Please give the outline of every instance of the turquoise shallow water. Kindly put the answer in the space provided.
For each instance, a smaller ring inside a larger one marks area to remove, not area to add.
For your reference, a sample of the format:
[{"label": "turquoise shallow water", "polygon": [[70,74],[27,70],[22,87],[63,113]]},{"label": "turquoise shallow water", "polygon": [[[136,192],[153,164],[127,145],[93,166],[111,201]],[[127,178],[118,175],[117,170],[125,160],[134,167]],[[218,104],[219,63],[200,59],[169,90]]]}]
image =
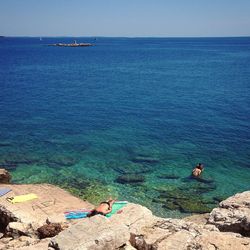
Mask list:
[{"label": "turquoise shallow water", "polygon": [[[46,46],[58,42],[71,42],[72,38],[45,38],[41,41],[37,38],[6,38],[0,40],[0,164],[10,170],[16,183],[33,183],[50,182],[66,188],[76,194],[93,202],[97,202],[110,195],[148,206],[158,215],[179,217],[189,212],[198,212],[213,208],[220,199],[250,188],[250,166],[249,162],[250,150],[250,38],[151,39],[147,38],[135,39],[121,38],[78,38],[78,42],[93,42],[96,46],[85,48],[63,48]],[[187,179],[194,165],[201,161],[206,165],[203,177],[206,183]],[[194,208],[189,204],[196,204]]]}]

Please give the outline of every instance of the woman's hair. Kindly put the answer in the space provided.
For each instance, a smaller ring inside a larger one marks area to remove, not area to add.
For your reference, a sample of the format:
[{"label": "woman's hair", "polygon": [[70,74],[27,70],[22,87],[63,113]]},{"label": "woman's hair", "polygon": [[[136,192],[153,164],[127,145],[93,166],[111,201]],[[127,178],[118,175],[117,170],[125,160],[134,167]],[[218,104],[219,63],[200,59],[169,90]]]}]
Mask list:
[{"label": "woman's hair", "polygon": [[200,169],[201,171],[204,167],[202,163],[201,163],[199,163],[196,167]]}]

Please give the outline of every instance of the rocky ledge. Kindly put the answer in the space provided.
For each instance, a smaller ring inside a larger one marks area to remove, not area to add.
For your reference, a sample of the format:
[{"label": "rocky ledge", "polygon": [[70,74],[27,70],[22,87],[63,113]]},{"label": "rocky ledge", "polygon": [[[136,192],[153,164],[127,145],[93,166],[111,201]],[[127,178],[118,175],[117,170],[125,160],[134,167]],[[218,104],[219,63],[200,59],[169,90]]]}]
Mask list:
[{"label": "rocky ledge", "polygon": [[[61,189],[48,184],[36,185],[22,185],[0,184],[0,188],[4,187],[8,187],[13,190],[5,196],[0,197],[0,223],[1,227],[0,236],[0,249],[37,250],[110,250],[114,249],[127,250],[137,249],[142,250],[200,250],[204,249],[211,250],[250,250],[250,190],[231,197],[220,203],[218,208],[216,208],[209,214],[196,215],[182,219],[161,218],[154,216],[150,210],[145,207],[135,204],[130,203],[122,209],[122,212],[114,215],[110,218],[98,215],[94,217],[69,221],[64,220],[63,211],[84,208],[92,208],[92,205],[73,196]],[[24,192],[35,192],[39,198],[35,200],[17,204],[12,204],[6,201],[6,197],[20,194]]]}]

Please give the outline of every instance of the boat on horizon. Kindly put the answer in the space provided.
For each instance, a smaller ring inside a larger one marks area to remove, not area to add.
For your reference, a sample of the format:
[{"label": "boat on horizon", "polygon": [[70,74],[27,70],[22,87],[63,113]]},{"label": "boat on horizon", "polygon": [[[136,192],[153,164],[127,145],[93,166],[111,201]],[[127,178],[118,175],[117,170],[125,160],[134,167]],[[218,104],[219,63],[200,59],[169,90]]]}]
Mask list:
[{"label": "boat on horizon", "polygon": [[67,47],[84,47],[93,46],[93,44],[89,43],[77,43],[75,39],[74,42],[75,43],[68,43],[70,44],[65,43],[61,43],[51,44],[48,46],[52,46]]}]

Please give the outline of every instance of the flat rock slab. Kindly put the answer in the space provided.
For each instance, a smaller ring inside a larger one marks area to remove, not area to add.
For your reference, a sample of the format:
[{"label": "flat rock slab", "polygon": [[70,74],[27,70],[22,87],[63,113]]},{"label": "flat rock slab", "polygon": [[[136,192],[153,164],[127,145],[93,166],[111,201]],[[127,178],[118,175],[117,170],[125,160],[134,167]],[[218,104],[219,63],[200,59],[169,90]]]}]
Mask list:
[{"label": "flat rock slab", "polygon": [[58,250],[108,250],[119,249],[123,246],[129,241],[131,233],[136,234],[140,234],[141,228],[148,224],[152,224],[155,219],[151,211],[144,207],[136,204],[129,203],[129,204],[122,208],[121,213],[114,214],[110,219],[101,215],[94,216],[90,218],[86,218],[82,221],[75,224],[63,231],[58,235],[53,238],[50,243],[50,248]]},{"label": "flat rock slab", "polygon": [[[44,224],[47,219],[52,222],[57,222],[61,223],[66,221],[64,217],[64,212],[70,210],[80,209],[84,208],[89,209],[93,208],[93,205],[74,196],[60,188],[49,184],[38,184],[22,185],[0,184],[0,188],[10,188],[12,191],[5,195],[0,198],[0,203],[2,207],[5,207],[5,209],[13,214],[20,222],[27,223],[37,223],[38,226]],[[6,200],[7,197],[12,197],[14,196],[27,194],[29,193],[35,193],[38,197],[38,199],[13,204]]]},{"label": "flat rock slab", "polygon": [[130,236],[129,232],[126,226],[122,224],[118,224],[114,225],[109,219],[100,215],[98,215],[90,218],[86,218],[84,222],[78,223],[72,226],[68,229],[60,233],[59,235],[52,239],[49,245],[52,249],[69,250],[102,250],[106,249],[108,250],[117,249],[123,245],[129,240]]}]

